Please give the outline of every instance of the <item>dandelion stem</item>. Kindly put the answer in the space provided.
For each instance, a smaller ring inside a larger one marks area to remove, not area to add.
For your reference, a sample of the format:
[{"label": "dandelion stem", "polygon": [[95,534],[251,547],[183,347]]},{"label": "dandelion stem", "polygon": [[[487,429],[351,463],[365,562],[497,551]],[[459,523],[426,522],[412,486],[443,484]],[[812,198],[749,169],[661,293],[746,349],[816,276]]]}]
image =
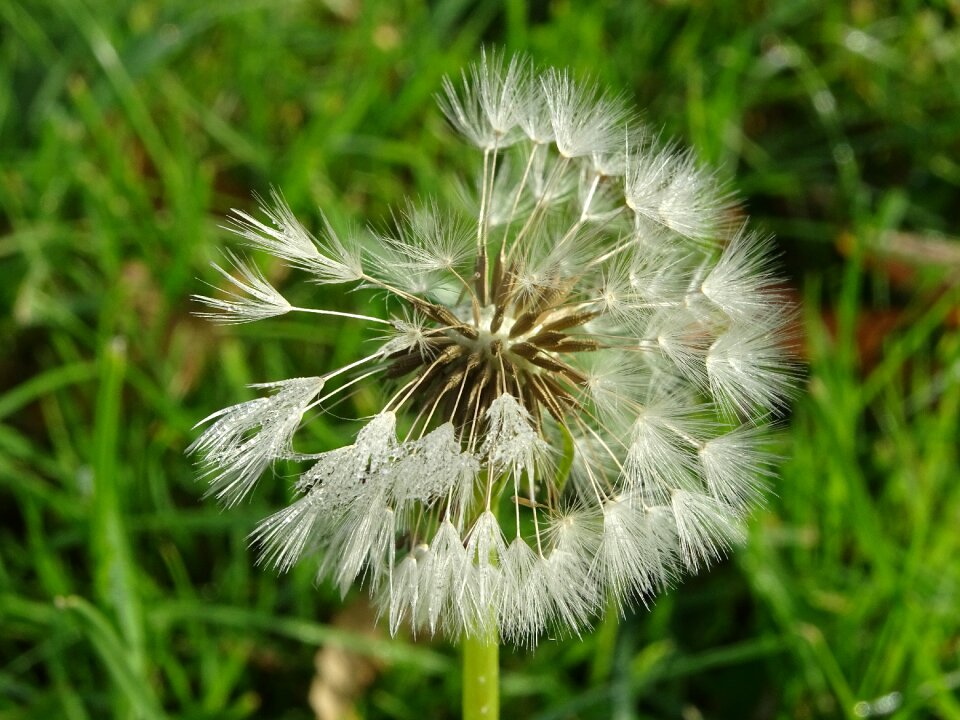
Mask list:
[{"label": "dandelion stem", "polygon": [[[475,269],[475,283],[477,292],[481,297],[481,303],[486,304],[486,279],[488,267],[487,249],[485,243],[485,235],[488,200],[488,178],[491,174],[490,169],[490,150],[486,149],[483,156],[483,172],[480,209],[478,218],[477,237],[477,259]],[[494,148],[494,160],[497,154]]]},{"label": "dandelion stem", "polygon": [[544,558],[537,512],[534,483],[532,478],[528,472],[528,484],[531,506],[538,556],[542,559]]},{"label": "dandelion stem", "polygon": [[499,645],[496,630],[491,630],[487,635],[479,637],[465,636],[462,641],[463,653],[463,674],[462,717],[466,720],[497,720],[499,716]]},{"label": "dandelion stem", "polygon": [[595,173],[589,191],[583,203],[580,220],[583,222],[587,220],[589,216],[589,209],[596,192],[599,182],[601,177],[599,173]]},{"label": "dandelion stem", "polygon": [[311,308],[305,308],[293,306],[291,311],[308,313],[362,320],[369,322],[384,324],[389,325],[393,325],[394,321],[376,317],[353,313]]},{"label": "dandelion stem", "polygon": [[526,163],[524,171],[517,188],[511,208],[507,216],[507,220],[501,240],[499,255],[502,267],[506,265],[506,244],[510,229],[513,223],[513,219],[520,201],[530,173],[539,145],[533,144]]},{"label": "dandelion stem", "polygon": [[351,370],[372,360],[383,357],[383,351],[379,351],[353,362],[338,369],[327,373],[322,376],[324,382],[328,381],[333,378],[343,374]]},{"label": "dandelion stem", "polygon": [[484,213],[481,219],[482,223],[483,267],[483,275],[482,300],[484,305],[486,304],[490,295],[489,253],[488,242],[489,229],[490,207],[492,203],[496,177],[496,169],[498,154],[498,149],[496,144],[493,149],[493,153],[491,163],[491,168],[488,191],[486,191],[487,203]]},{"label": "dandelion stem", "polygon": [[548,204],[549,193],[552,189],[553,184],[556,179],[561,176],[566,169],[569,159],[564,156],[552,169],[544,186],[541,196],[532,210],[527,220],[515,238],[513,244],[507,254],[507,260],[512,259],[513,251],[520,245],[523,238],[539,218],[540,214]]}]

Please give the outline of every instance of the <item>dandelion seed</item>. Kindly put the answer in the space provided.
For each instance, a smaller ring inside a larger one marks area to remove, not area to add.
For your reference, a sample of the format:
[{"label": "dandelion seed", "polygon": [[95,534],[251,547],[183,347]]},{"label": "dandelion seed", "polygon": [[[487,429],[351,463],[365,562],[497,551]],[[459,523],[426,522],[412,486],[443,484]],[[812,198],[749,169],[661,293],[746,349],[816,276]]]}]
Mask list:
[{"label": "dandelion seed", "polygon": [[270,284],[259,270],[241,260],[231,253],[226,253],[239,278],[218,265],[213,263],[214,268],[243,293],[230,292],[228,298],[213,298],[194,294],[193,298],[219,312],[197,313],[199,317],[204,317],[223,324],[245,323],[285,314],[293,309],[284,297]]},{"label": "dandelion seed", "polygon": [[707,495],[699,493],[678,490],[673,493],[671,504],[674,517],[676,521],[681,554],[688,569],[694,572],[722,558],[732,545],[743,541],[743,531],[735,515],[731,514],[729,508],[719,501]]},{"label": "dandelion seed", "polygon": [[280,193],[273,190],[270,203],[262,199],[259,206],[271,224],[264,223],[241,210],[234,210],[228,228],[246,241],[251,247],[265,251],[297,268],[310,272],[317,283],[342,283],[360,280],[364,276],[359,250],[348,248],[324,217],[325,233],[323,240],[318,240],[299,222]]},{"label": "dandelion seed", "polygon": [[680,151],[673,146],[668,145],[663,149],[628,152],[625,158],[625,203],[637,217],[659,224],[684,237],[695,240],[710,240],[725,232],[723,219],[730,206],[730,195],[716,179],[715,175],[700,168],[689,151]]},{"label": "dandelion seed", "polygon": [[771,465],[774,458],[762,448],[766,437],[765,428],[743,426],[708,440],[702,445],[698,453],[706,485],[715,499],[733,508],[747,510],[762,500],[766,484],[772,473]]},{"label": "dandelion seed", "polygon": [[546,627],[550,611],[543,592],[545,564],[535,551],[523,538],[517,537],[507,547],[501,559],[501,572],[500,585],[497,589],[497,623],[501,637],[520,645],[529,645],[534,643],[537,637]]},{"label": "dandelion seed", "polygon": [[776,289],[775,280],[771,268],[772,259],[770,239],[747,231],[744,226],[730,239],[717,263],[710,270],[701,285],[702,294],[732,318],[752,318],[767,313],[771,307],[782,305],[781,293]]},{"label": "dandelion seed", "polygon": [[[406,205],[387,227],[344,241],[325,220],[319,237],[307,231],[277,192],[261,205],[262,219],[234,210],[231,229],[250,247],[269,253],[320,284],[339,284],[384,300],[383,313],[364,314],[291,306],[252,264],[228,254],[229,267],[215,267],[233,287],[225,297],[199,297],[205,316],[224,323],[249,322],[300,311],[376,329],[371,353],[320,375],[257,386],[264,396],[217,412],[189,450],[199,455],[211,491],[225,506],[239,503],[277,460],[300,465],[291,503],[261,522],[251,535],[263,561],[283,571],[306,558],[319,559],[319,575],[345,592],[356,583],[369,591],[392,633],[405,624],[422,633],[485,637],[495,630],[507,641],[533,646],[545,633],[581,633],[611,601],[623,612],[724,556],[742,537],[742,523],[772,473],[765,429],[792,389],[796,371],[784,346],[790,314],[771,268],[770,241],[728,223],[730,198],[715,176],[674,145],[648,139],[623,101],[562,70],[537,71],[528,59],[488,52],[457,81],[445,80],[439,102],[451,125],[479,150],[476,191],[462,192],[463,208],[432,201]],[[361,386],[383,398],[380,412],[360,424],[352,443],[326,452],[304,453],[295,440],[302,425]]]},{"label": "dandelion seed", "polygon": [[525,98],[526,67],[527,63],[522,57],[514,57],[507,63],[502,53],[483,51],[480,62],[472,66],[468,73],[463,74],[463,83],[459,91],[448,78],[444,78],[444,94],[438,97],[439,104],[452,124],[475,145],[486,151],[505,148],[520,138],[518,133],[511,132],[517,127],[520,109]]},{"label": "dandelion seed", "polygon": [[541,78],[545,100],[549,109],[556,147],[560,155],[565,158],[577,158],[585,156],[603,156],[615,152],[622,143],[629,114],[620,99],[602,93],[595,84],[582,84],[573,79],[569,71],[550,69]]},{"label": "dandelion seed", "polygon": [[579,634],[581,630],[589,625],[590,620],[603,600],[590,572],[602,532],[598,520],[590,510],[581,509],[559,514],[549,530],[552,547],[546,560],[542,578],[545,583],[545,595],[550,605],[550,612],[559,621],[561,629]]},{"label": "dandelion seed", "polygon": [[253,386],[277,391],[273,396],[245,402],[217,412],[201,422],[215,421],[189,448],[187,452],[199,452],[203,455],[210,486],[209,492],[227,505],[234,505],[245,498],[266,468],[275,460],[286,458],[292,454],[291,442],[306,408],[324,386],[323,378],[300,378]]}]

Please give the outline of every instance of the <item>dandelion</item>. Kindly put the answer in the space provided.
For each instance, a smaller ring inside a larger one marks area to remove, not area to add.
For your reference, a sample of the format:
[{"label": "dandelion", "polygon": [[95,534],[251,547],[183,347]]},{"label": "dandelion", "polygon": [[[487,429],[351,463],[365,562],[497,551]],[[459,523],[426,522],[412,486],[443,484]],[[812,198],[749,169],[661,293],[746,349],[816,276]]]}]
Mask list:
[{"label": "dandelion", "polygon": [[[413,632],[463,637],[469,648],[499,638],[529,647],[549,633],[582,633],[606,606],[630,609],[718,559],[743,537],[742,521],[762,496],[772,460],[764,449],[765,427],[778,415],[792,387],[794,369],[785,347],[790,312],[771,269],[769,241],[731,222],[729,191],[689,153],[652,139],[623,101],[561,70],[536,71],[528,59],[487,53],[456,82],[445,80],[439,104],[451,123],[479,152],[480,178],[462,207],[411,202],[383,227],[347,241],[326,222],[320,239],[303,227],[278,193],[261,203],[264,221],[235,210],[231,227],[249,247],[268,252],[322,284],[342,284],[389,300],[383,317],[293,306],[248,261],[230,255],[233,271],[217,268],[234,285],[227,298],[200,297],[209,317],[233,324],[302,311],[377,327],[372,353],[322,375],[261,385],[273,394],[215,413],[191,449],[202,456],[212,493],[226,506],[242,501],[275,460],[301,463],[292,504],[262,521],[252,534],[263,561],[284,571],[306,556],[319,558],[320,574],[345,592],[356,583],[367,588],[393,633],[406,624]],[[381,411],[365,422],[352,444],[314,456],[296,451],[295,436],[311,409],[323,410],[361,382],[375,386],[384,399]]]}]

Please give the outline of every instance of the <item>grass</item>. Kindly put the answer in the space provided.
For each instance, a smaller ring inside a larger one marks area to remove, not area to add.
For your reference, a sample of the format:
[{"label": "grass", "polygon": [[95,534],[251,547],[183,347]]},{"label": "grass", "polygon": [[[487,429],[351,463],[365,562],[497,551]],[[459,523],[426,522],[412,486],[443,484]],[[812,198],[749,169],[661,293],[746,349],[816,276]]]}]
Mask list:
[{"label": "grass", "polygon": [[[775,495],[752,523],[748,544],[729,561],[661,598],[650,611],[604,622],[589,636],[545,643],[536,653],[503,652],[504,716],[531,718],[960,718],[960,489],[957,450],[960,404],[959,263],[955,208],[960,178],[960,19],[950,3],[598,3],[441,0],[211,3],[41,0],[0,5],[0,507],[0,718],[308,718],[307,690],[331,692],[329,675],[314,680],[314,653],[362,680],[338,697],[360,717],[453,718],[460,693],[455,651],[443,643],[390,638],[373,630],[359,593],[343,603],[305,567],[279,578],[253,564],[245,534],[284,494],[279,482],[241,510],[223,514],[203,495],[183,454],[196,420],[241,397],[245,383],[303,374],[359,352],[362,339],[345,326],[286,320],[224,332],[191,318],[188,296],[215,279],[207,265],[226,241],[218,226],[228,207],[251,207],[250,193],[277,185],[304,218],[319,206],[337,221],[378,220],[406,195],[449,193],[446,177],[466,159],[432,102],[441,77],[473,59],[484,41],[527,50],[544,63],[568,64],[634,96],[653,122],[691,143],[734,182],[758,225],[776,232],[792,287],[801,299],[809,382],[779,438],[785,459]],[[292,296],[323,292],[266,268]],[[317,445],[338,444],[343,429],[314,423]],[[359,395],[355,411],[368,413],[377,399]]]}]

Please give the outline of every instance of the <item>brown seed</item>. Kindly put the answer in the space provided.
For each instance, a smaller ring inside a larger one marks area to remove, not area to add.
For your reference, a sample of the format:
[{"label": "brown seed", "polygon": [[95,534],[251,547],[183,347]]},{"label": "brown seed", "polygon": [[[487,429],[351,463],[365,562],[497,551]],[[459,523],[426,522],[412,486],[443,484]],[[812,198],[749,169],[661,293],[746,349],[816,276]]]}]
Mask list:
[{"label": "brown seed", "polygon": [[451,327],[451,329],[465,337],[472,340],[476,340],[479,336],[477,329],[471,326],[463,324],[459,324]]},{"label": "brown seed", "polygon": [[519,343],[510,346],[510,353],[529,360],[538,355],[540,351],[537,347],[527,342]]},{"label": "brown seed", "polygon": [[427,363],[429,359],[415,349],[391,360],[390,366],[385,373],[385,377],[390,378],[395,378],[403,376],[419,366]]},{"label": "brown seed", "polygon": [[530,362],[537,366],[553,372],[563,372],[568,368],[565,364],[549,355],[543,353],[539,353],[533,357],[529,358]]},{"label": "brown seed", "polygon": [[567,329],[581,325],[601,315],[596,311],[584,311],[563,314],[551,320],[547,320],[543,323],[542,330],[547,331],[553,330],[555,331]]},{"label": "brown seed", "polygon": [[502,324],[504,317],[504,311],[503,307],[498,305],[491,320],[490,328],[490,332],[495,333],[498,331]]},{"label": "brown seed", "polygon": [[573,338],[567,337],[552,346],[545,346],[541,345],[542,349],[547,350],[564,353],[589,352],[601,349],[603,346],[596,341],[583,338]]},{"label": "brown seed", "polygon": [[528,339],[529,343],[537,346],[543,349],[553,349],[547,346],[556,343],[564,339],[566,335],[562,333],[554,331],[542,331]]},{"label": "brown seed", "polygon": [[539,315],[539,311],[531,311],[523,314],[518,318],[510,330],[509,337],[512,339],[521,335],[530,329],[534,326]]},{"label": "brown seed", "polygon": [[462,324],[460,320],[448,309],[444,307],[430,303],[420,299],[416,298],[411,300],[419,310],[432,319],[444,325],[454,327]]},{"label": "brown seed", "polygon": [[564,413],[563,409],[549,390],[543,383],[539,375],[532,374],[528,376],[531,378],[530,386],[537,398],[548,410],[558,422],[563,423]]}]

